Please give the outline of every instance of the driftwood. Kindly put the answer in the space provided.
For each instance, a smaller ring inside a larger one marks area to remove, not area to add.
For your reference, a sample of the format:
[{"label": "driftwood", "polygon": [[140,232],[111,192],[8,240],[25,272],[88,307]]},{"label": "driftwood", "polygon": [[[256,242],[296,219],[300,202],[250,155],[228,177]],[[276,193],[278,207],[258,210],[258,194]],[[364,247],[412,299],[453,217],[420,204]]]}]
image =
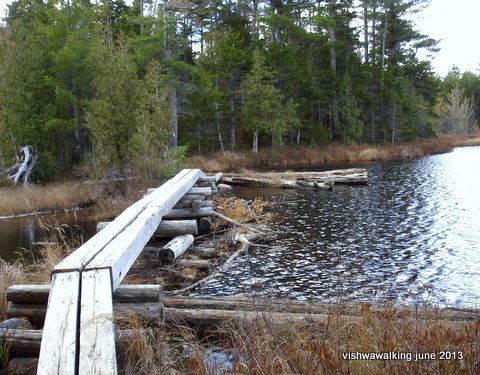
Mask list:
[{"label": "driftwood", "polygon": [[27,186],[30,182],[30,177],[37,164],[38,160],[38,155],[36,151],[32,146],[28,145],[21,148],[21,156],[17,156],[17,162],[12,166],[3,171],[7,176],[8,179],[12,179],[15,184],[17,184],[22,181]]},{"label": "driftwood", "polygon": [[232,185],[247,186],[261,186],[272,187],[295,188],[299,189],[306,188],[332,189],[333,184],[339,184],[364,185],[368,184],[368,174],[366,169],[352,168],[351,169],[335,170],[323,172],[292,172],[270,173],[262,173],[261,177],[247,176],[245,175],[233,174],[223,177],[223,181]]},{"label": "driftwood", "polygon": [[245,186],[254,186],[269,187],[278,188],[276,187],[295,189],[303,189],[310,188],[314,189],[331,190],[333,187],[333,181],[319,182],[298,181],[292,180],[288,180],[280,178],[279,179],[257,178],[242,176],[233,176],[231,177],[223,177],[223,181],[228,183],[232,185]]},{"label": "driftwood", "polygon": [[183,254],[193,243],[194,239],[193,235],[182,235],[176,237],[165,245],[158,253],[158,258],[162,266],[163,265],[169,265],[173,264],[174,260]]},{"label": "driftwood", "polygon": [[[178,235],[182,235],[186,234],[197,235],[198,233],[197,220],[163,220],[160,224],[154,234],[154,236],[161,237],[174,237]],[[109,222],[98,222],[96,228],[97,232],[103,229]]]}]

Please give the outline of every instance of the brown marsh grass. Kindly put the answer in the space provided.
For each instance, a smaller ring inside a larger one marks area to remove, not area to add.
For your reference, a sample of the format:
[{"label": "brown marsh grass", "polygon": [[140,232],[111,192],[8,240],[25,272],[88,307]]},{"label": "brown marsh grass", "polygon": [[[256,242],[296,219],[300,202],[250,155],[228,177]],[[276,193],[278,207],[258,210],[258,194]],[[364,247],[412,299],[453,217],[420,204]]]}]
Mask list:
[{"label": "brown marsh grass", "polygon": [[246,169],[258,169],[275,168],[279,169],[312,167],[378,161],[407,159],[448,152],[455,147],[480,145],[480,136],[476,134],[467,134],[465,135],[442,135],[436,138],[426,139],[420,139],[414,142],[391,145],[370,145],[366,144],[346,145],[336,143],[315,147],[286,147],[279,149],[261,149],[257,155],[251,152],[239,153],[228,152],[194,156],[188,159],[188,164],[199,168],[206,172],[216,172],[221,171],[242,172]]},{"label": "brown marsh grass", "polygon": [[[358,304],[356,317],[345,316],[342,307],[333,305],[323,322],[301,322],[290,320],[271,320],[267,314],[260,314],[257,320],[239,320],[231,321],[208,333],[185,327],[179,324],[175,326],[150,328],[140,325],[135,318],[129,327],[134,331],[118,352],[126,374],[166,374],[211,375],[234,374],[251,375],[264,374],[281,375],[302,374],[306,375],[339,374],[372,375],[395,374],[430,374],[445,375],[468,374],[480,374],[480,320],[470,321],[452,321],[442,316],[441,310],[428,306],[419,306],[422,312],[389,303],[377,308],[368,303]],[[363,355],[380,357],[376,359],[358,359]],[[220,360],[215,360],[212,352],[220,353]]]},{"label": "brown marsh grass", "polygon": [[34,212],[49,210],[53,211],[84,206],[96,201],[99,197],[99,190],[97,186],[75,181],[72,182],[52,183],[45,185],[33,185],[17,187],[11,186],[0,188],[0,215]]}]

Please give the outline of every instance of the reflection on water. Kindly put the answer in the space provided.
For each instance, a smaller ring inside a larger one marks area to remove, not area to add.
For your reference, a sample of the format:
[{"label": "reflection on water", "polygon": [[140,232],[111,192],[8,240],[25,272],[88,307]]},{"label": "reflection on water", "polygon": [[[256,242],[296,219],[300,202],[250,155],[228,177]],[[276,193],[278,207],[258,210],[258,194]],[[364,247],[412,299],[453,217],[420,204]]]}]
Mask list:
[{"label": "reflection on water", "polygon": [[255,289],[255,294],[303,299],[312,298],[329,298],[376,299],[380,294],[400,298],[410,289],[416,291],[419,285],[431,284],[436,299],[449,304],[464,305],[476,305],[480,292],[480,178],[480,147],[458,148],[452,153],[408,161],[368,164],[370,184],[366,186],[335,186],[334,191],[289,191],[255,190],[243,191],[247,197],[264,193],[266,198],[275,202],[271,209],[276,215],[272,224],[281,235],[278,245],[269,249],[254,247],[248,256],[239,259],[227,274],[214,278],[197,290],[195,294],[215,294],[220,295],[251,293],[249,279],[254,278],[265,278],[263,284]]},{"label": "reflection on water", "polygon": [[88,213],[81,211],[77,212],[71,211],[52,214],[40,214],[36,215],[5,219],[0,219],[0,258],[9,261],[15,260],[19,257],[19,253],[24,250],[31,250],[35,251],[35,244],[42,241],[42,235],[40,225],[41,221],[50,225],[57,225],[68,224],[75,232],[80,234],[85,240],[95,234],[95,230],[96,222],[90,219]]}]

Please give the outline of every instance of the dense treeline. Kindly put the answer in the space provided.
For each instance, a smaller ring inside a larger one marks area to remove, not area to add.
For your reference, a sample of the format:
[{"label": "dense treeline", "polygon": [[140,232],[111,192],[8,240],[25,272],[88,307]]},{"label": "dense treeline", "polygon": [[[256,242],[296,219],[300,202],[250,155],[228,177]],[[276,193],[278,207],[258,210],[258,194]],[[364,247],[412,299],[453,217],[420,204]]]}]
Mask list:
[{"label": "dense treeline", "polygon": [[188,150],[210,151],[268,146],[281,147],[286,144],[320,145],[330,141],[384,144],[432,136],[440,132],[470,132],[478,130],[480,91],[480,77],[472,73],[461,74],[454,68],[443,81],[434,75],[429,61],[422,61],[416,56],[419,49],[436,50],[436,41],[417,32],[409,17],[426,2],[421,0],[285,0],[226,0],[167,1],[135,0],[131,6],[120,0],[92,3],[88,0],[55,1],[17,0],[10,5],[5,24],[0,30],[0,161],[4,166],[13,161],[19,146],[29,144],[38,150],[40,162],[36,172],[39,179],[51,179],[75,165],[89,165],[98,176],[136,174],[155,178]]}]

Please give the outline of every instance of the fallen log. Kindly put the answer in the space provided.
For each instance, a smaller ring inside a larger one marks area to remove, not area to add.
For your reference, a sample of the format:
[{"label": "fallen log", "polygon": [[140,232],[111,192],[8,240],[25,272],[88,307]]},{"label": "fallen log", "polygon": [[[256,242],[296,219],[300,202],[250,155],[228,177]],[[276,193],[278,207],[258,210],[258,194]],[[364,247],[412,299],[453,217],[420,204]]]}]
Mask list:
[{"label": "fallen log", "polygon": [[[234,310],[242,314],[249,311],[261,312],[294,313],[303,316],[340,314],[350,316],[362,316],[363,304],[359,303],[333,303],[313,301],[301,301],[286,299],[260,298],[236,296],[226,297],[197,296],[191,297],[163,295],[159,303],[159,295],[161,291],[161,286],[155,285],[121,285],[114,294],[114,313],[117,318],[127,318],[133,315],[148,319],[157,319],[161,313],[162,304],[165,308],[164,314],[167,322],[172,322],[179,318],[183,318],[187,322],[198,324],[198,316],[202,315],[209,319],[209,313],[213,311],[211,318],[218,321],[219,310]],[[20,316],[28,318],[30,322],[38,321],[37,327],[43,325],[48,297],[49,285],[36,286],[28,285],[17,285],[8,289],[7,296],[9,303],[7,312],[9,318]],[[399,317],[405,317],[405,313],[409,313],[413,319],[460,321],[466,322],[478,320],[478,310],[465,308],[423,309],[419,311],[413,306],[400,306],[393,309],[385,306],[367,303],[372,313],[383,311],[387,308],[390,312],[398,313]],[[22,303],[27,295],[38,303]],[[194,310],[191,319],[185,317]],[[224,314],[222,320],[233,316]]]},{"label": "fallen log", "polygon": [[223,181],[233,185],[248,186],[262,186],[275,187],[298,188],[301,186],[304,188],[330,188],[332,184],[349,184],[353,185],[357,184],[364,185],[368,184],[368,173],[366,169],[355,168],[347,169],[318,172],[290,172],[262,173],[261,177],[232,174],[223,177]]},{"label": "fallen log", "polygon": [[198,221],[198,225],[199,229],[203,232],[209,231],[212,227],[213,225],[212,221],[210,217],[201,217]]},{"label": "fallen log", "polygon": [[331,190],[333,187],[333,182],[331,181],[310,183],[310,182],[303,181],[301,182],[293,180],[279,179],[257,178],[242,176],[233,176],[231,177],[223,177],[223,181],[228,183],[232,185],[243,186],[256,186],[265,187],[297,189],[316,188],[316,189]]},{"label": "fallen log", "polygon": [[158,258],[162,266],[163,265],[169,265],[173,264],[174,260],[180,256],[193,244],[194,238],[192,235],[183,235],[176,237],[165,245],[158,253]]},{"label": "fallen log", "polygon": [[206,270],[206,271],[210,270],[211,264],[209,260],[199,259],[178,259],[175,264],[175,267],[179,269],[188,268],[196,268],[202,270]]},{"label": "fallen log", "polygon": [[[42,330],[12,330],[2,330],[0,336],[0,345],[3,346],[8,347],[10,352],[10,357],[38,357],[39,355],[42,336]],[[115,345],[123,345],[127,344],[138,335],[144,335],[144,330],[133,330],[129,329],[121,330],[116,329],[115,332]]]},{"label": "fallen log", "polygon": [[[141,285],[120,285],[113,294],[113,300],[116,302],[152,302],[159,301],[163,288],[161,285],[149,284],[145,284]],[[26,303],[33,304],[37,303],[47,305],[50,288],[50,284],[47,285],[13,285],[7,288],[7,301],[17,304],[21,304]]]},{"label": "fallen log", "polygon": [[[187,234],[196,235],[198,234],[197,220],[162,220],[162,221],[156,231],[155,230],[154,236],[161,237],[174,237],[178,235],[183,235]],[[97,232],[103,229],[110,222],[98,222],[96,228]]]}]

